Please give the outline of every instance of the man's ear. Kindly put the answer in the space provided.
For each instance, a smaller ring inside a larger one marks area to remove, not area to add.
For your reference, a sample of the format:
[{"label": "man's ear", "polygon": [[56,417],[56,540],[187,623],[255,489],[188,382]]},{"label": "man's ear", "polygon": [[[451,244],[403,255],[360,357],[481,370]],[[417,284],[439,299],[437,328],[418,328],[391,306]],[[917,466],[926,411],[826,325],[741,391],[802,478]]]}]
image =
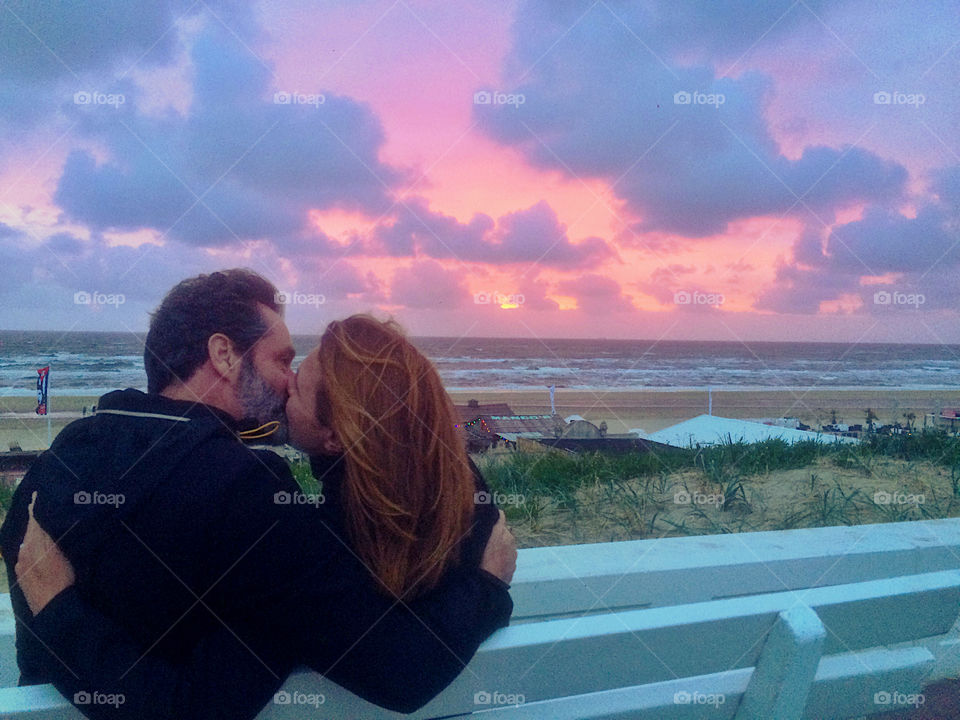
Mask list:
[{"label": "man's ear", "polygon": [[242,358],[237,351],[232,340],[222,333],[215,333],[209,337],[207,346],[208,350],[208,359],[217,375],[231,383],[235,383],[239,375]]}]

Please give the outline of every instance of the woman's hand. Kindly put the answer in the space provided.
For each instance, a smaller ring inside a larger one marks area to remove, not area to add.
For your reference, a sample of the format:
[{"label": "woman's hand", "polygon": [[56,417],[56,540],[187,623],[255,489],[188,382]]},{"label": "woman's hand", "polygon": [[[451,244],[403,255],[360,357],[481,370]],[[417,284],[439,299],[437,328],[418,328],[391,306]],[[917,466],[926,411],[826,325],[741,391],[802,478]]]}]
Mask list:
[{"label": "woman's hand", "polygon": [[494,575],[507,584],[511,583],[516,567],[517,554],[516,540],[507,526],[504,513],[500,509],[499,514],[499,520],[493,528],[482,558],[480,568]]},{"label": "woman's hand", "polygon": [[50,535],[42,529],[34,517],[34,506],[37,494],[34,492],[28,509],[29,521],[15,568],[18,583],[24,594],[31,611],[35,617],[56,595],[75,583],[75,574],[73,566],[60,550]]}]

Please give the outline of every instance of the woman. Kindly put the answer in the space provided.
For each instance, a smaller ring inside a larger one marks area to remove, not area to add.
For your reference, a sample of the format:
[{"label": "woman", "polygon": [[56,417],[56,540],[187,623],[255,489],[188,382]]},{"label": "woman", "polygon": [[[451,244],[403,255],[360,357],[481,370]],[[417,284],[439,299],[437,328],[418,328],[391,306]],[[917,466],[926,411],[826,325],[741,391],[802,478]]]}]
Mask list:
[{"label": "woman", "polygon": [[[468,535],[475,511],[489,516],[497,514],[492,506],[474,504],[475,482],[462,439],[457,432],[455,410],[432,363],[409,342],[395,324],[360,315],[329,324],[318,347],[305,358],[290,389],[287,411],[292,443],[315,457],[340,455],[336,463],[314,464],[316,478],[324,482],[331,469],[343,469],[341,500],[351,545],[386,592],[396,595],[416,594],[434,587],[445,570],[457,563],[463,539]],[[479,547],[468,543],[465,549],[475,562]]]},{"label": "woman", "polygon": [[[432,592],[465,568],[502,586],[512,577],[516,554],[486,541],[490,535],[509,534],[495,506],[474,503],[474,493],[485,488],[456,432],[454,410],[435,369],[392,322],[380,322],[369,316],[356,316],[331,324],[290,383],[287,413],[292,443],[310,454],[315,475],[323,484],[323,497],[309,520],[339,540],[323,545],[324,567],[313,579],[300,580],[283,592],[309,597],[317,613],[293,619],[281,608],[265,617],[261,637],[241,644],[228,626],[221,633],[201,638],[188,662],[170,662],[148,656],[119,627],[75,598],[66,612],[58,597],[74,583],[72,566],[32,517],[16,568],[17,578],[35,618],[35,626],[69,666],[54,684],[69,697],[85,687],[126,697],[120,706],[81,708],[92,717],[209,717],[214,710],[224,717],[253,717],[294,665],[304,663],[372,701],[410,713],[448,684],[487,634],[507,622],[510,607],[431,607]],[[449,662],[428,678],[414,663],[376,662],[398,649],[370,644],[366,631],[385,613],[409,602],[411,624],[429,621],[443,647],[455,649]],[[255,702],[236,700],[211,709],[208,697],[240,684],[260,683]],[[465,639],[450,632],[463,614],[490,616],[479,635]],[[295,653],[286,641],[282,658],[270,639],[296,635]],[[373,586],[383,602],[373,604],[364,586]],[[267,675],[258,665],[283,668],[283,672]],[[58,612],[73,616],[58,627]],[[404,698],[393,694],[396,687],[406,688]]]}]

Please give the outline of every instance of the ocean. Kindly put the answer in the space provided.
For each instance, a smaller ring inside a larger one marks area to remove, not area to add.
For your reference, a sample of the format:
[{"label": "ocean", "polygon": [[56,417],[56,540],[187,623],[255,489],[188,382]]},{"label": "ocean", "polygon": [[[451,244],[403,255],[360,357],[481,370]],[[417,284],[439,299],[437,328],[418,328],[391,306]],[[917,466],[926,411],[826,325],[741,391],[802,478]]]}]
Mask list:
[{"label": "ocean", "polygon": [[[412,338],[419,348],[435,362],[448,390],[539,390],[549,385],[572,389],[664,390],[712,387],[716,389],[856,388],[953,389],[960,387],[960,346],[935,345],[673,341],[474,338]],[[147,386],[142,361],[143,337],[128,333],[0,331],[0,396],[27,396],[35,394],[37,368],[51,365],[50,393],[66,395],[99,395],[116,388]],[[316,342],[316,336],[294,336],[298,363]]]}]

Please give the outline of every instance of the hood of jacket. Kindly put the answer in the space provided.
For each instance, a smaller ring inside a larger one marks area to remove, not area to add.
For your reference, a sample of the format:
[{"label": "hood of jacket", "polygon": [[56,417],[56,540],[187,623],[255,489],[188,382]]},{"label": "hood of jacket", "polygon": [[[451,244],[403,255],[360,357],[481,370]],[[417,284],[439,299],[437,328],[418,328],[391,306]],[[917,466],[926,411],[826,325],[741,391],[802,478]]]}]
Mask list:
[{"label": "hood of jacket", "polygon": [[95,550],[125,517],[147,502],[158,483],[164,482],[172,470],[200,444],[218,436],[239,443],[234,420],[227,413],[207,405],[174,400],[132,389],[110,392],[99,399],[95,415],[72,422],[60,432],[50,448],[39,456],[22,481],[0,535],[0,547],[6,549],[18,545],[21,539],[12,535],[22,533],[30,496],[35,489],[40,491],[35,513],[38,520],[70,556],[82,556]]}]

